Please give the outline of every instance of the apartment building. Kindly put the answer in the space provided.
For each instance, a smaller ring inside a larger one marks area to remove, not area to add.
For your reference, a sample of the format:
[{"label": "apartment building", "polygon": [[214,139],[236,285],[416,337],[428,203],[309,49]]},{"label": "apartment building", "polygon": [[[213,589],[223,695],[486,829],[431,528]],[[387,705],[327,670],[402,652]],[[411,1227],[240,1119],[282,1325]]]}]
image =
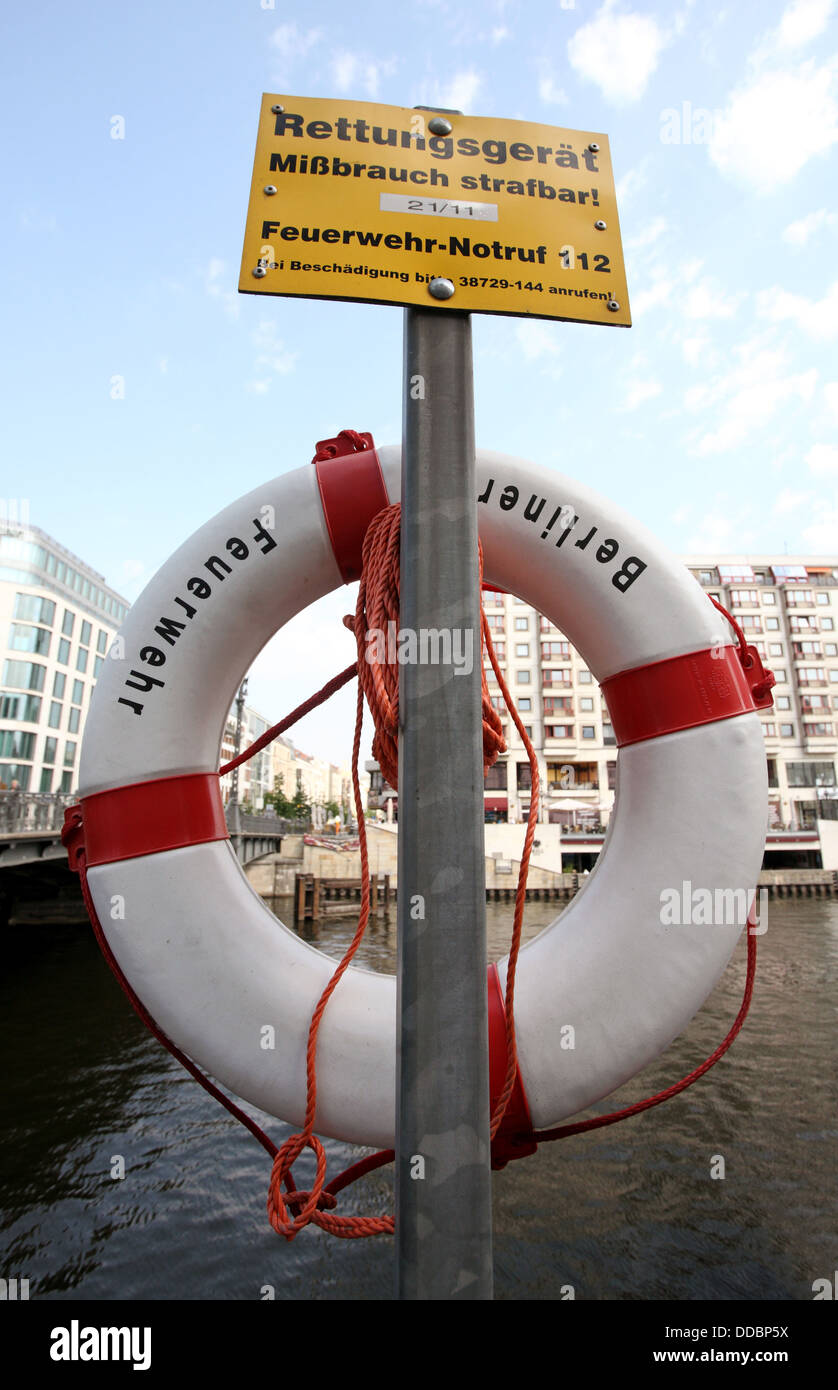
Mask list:
[{"label": "apartment building", "polygon": [[104,578],[39,528],[6,520],[0,529],[0,786],[41,793],[71,793],[77,790],[81,738],[93,689],[111,641],[129,608],[126,600],[107,585]]},{"label": "apartment building", "polygon": [[[774,708],[761,714],[765,737],[769,787],[770,830],[811,832],[819,819],[838,819],[838,630],[838,557],[688,556],[683,559],[699,584],[732,613],[775,676]],[[482,597],[498,660],[538,759],[540,785],[538,821],[559,824],[570,832],[595,831],[607,823],[615,796],[617,747],[607,708],[594,676],[562,632],[523,601],[511,595],[486,590]],[[531,772],[524,743],[508,713],[490,663],[485,661],[489,693],[503,723],[507,750],[490,770],[485,781],[484,805],[486,821],[520,822],[529,815],[531,796]],[[396,794],[382,783],[376,764],[367,765],[373,776],[372,805],[384,807]]]}]

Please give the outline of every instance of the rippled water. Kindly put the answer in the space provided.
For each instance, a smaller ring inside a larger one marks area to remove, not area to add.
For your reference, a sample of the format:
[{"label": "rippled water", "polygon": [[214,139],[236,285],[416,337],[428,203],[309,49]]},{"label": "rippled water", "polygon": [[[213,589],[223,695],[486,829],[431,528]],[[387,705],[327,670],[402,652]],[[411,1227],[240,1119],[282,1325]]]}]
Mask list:
[{"label": "rippled water", "polygon": [[[288,1246],[267,1226],[265,1199],[270,1160],[258,1144],[214,1103],[146,1033],[117,988],[88,931],[68,928],[6,930],[1,1022],[3,1142],[0,1163],[0,1276],[29,1278],[31,1299],[258,1299],[268,1284],[281,1299],[392,1298],[393,1240],[338,1242],[309,1229]],[[496,1298],[553,1300],[570,1283],[578,1299],[811,1299],[813,1279],[832,1276],[838,1252],[834,1175],[837,1129],[835,1025],[838,960],[838,903],[807,899],[771,903],[768,933],[759,940],[758,988],[744,1032],[716,1069],[683,1096],[621,1126],[549,1145],[494,1176]],[[666,1055],[601,1108],[614,1109],[669,1085],[712,1051],[727,1031],[741,1001],[744,947],[697,1018]],[[341,1211],[374,1213],[392,1210],[392,1170],[381,1170],[341,1196]],[[395,963],[395,920],[373,922],[360,964],[391,971]],[[326,923],[308,940],[338,957],[355,929],[351,919]],[[505,954],[512,904],[488,904],[492,958]],[[555,917],[555,905],[532,903],[527,914],[528,936]],[[330,1173],[353,1161],[359,1151],[329,1141]],[[725,1156],[725,1180],[710,1178],[713,1155]],[[278,1142],[288,1128],[264,1116],[264,1125]],[[125,1179],[110,1176],[116,1155],[125,1159]]]}]

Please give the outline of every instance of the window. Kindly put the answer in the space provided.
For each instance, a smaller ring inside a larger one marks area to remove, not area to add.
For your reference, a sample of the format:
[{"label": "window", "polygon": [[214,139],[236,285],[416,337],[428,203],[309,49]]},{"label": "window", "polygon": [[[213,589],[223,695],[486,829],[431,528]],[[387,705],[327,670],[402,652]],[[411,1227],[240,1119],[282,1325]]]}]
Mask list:
[{"label": "window", "polygon": [[[799,685],[819,685],[825,683],[825,675],[824,668],[816,667],[803,667],[798,669],[797,676]],[[838,673],[830,673],[830,680],[834,675],[838,675]]]},{"label": "window", "polygon": [[71,733],[78,733],[80,721],[80,710],[77,708],[71,708],[69,713],[68,726],[68,731]]},{"label": "window", "polygon": [[764,735],[768,737],[776,737],[776,724],[773,722],[764,722],[763,725]]},{"label": "window", "polygon": [[816,604],[825,606],[830,604],[830,594],[820,591],[815,594]]},{"label": "window", "polygon": [[589,725],[582,725],[582,739],[594,739],[596,735],[596,731],[595,726]]},{"label": "window", "polygon": [[833,724],[830,722],[810,722],[804,721],[804,733],[806,737],[819,737],[832,736],[833,732]]},{"label": "window", "polygon": [[790,588],[785,591],[787,607],[813,606],[814,601],[811,589],[797,588]]},{"label": "window", "polygon": [[61,775],[60,792],[69,792],[72,788],[72,771],[66,771]]},{"label": "window", "polygon": [[569,668],[560,668],[558,669],[549,669],[542,672],[542,684],[545,686],[567,685],[571,684],[571,672]]},{"label": "window", "polygon": [[79,671],[86,672],[88,659],[88,649],[80,647],[77,654],[77,658],[76,667]]},{"label": "window", "polygon": [[569,660],[570,656],[570,646],[568,642],[551,641],[553,642],[542,642],[541,647],[542,657],[542,661]]},{"label": "window", "polygon": [[823,616],[820,621],[820,628],[825,631],[830,631],[834,630],[834,620],[830,617]]},{"label": "window", "polygon": [[15,598],[14,617],[52,627],[55,611],[55,603],[36,595],[18,593]]},{"label": "window", "polygon": [[519,712],[529,712],[532,708],[532,700],[528,697],[523,697],[518,700],[518,706]]},{"label": "window", "polygon": [[592,697],[582,697],[580,700],[580,710],[583,712],[593,712],[594,708],[594,701]]},{"label": "window", "polygon": [[38,723],[40,717],[41,701],[39,697],[31,695],[15,694],[2,694],[0,698],[0,718],[24,722]]},{"label": "window", "polygon": [[83,702],[84,685],[83,681],[76,679],[73,684],[72,703],[79,705]]},{"label": "window", "polygon": [[59,664],[65,665],[69,665],[70,649],[70,641],[63,637],[59,644],[57,660]]},{"label": "window", "polygon": [[487,624],[492,631],[503,630],[505,621],[503,614],[487,614]]},{"label": "window", "polygon": [[614,734],[613,727],[610,723],[604,722],[603,725],[603,744],[606,746],[616,746],[616,740]]},{"label": "window", "polygon": [[507,767],[506,763],[496,762],[488,771],[484,779],[484,787],[491,790],[506,790],[507,786]]},{"label": "window", "polygon": [[75,760],[76,750],[77,746],[75,742],[68,740],[65,745],[64,754],[64,767],[72,767]]},{"label": "window", "polygon": [[98,678],[104,659],[103,657],[97,656],[94,661],[93,670],[93,674],[94,680]]},{"label": "window", "polygon": [[731,606],[735,608],[746,606],[759,606],[759,591],[752,589],[731,589]]},{"label": "window", "polygon": [[769,787],[775,788],[778,787],[777,766],[776,758],[767,758],[768,782]]},{"label": "window", "polygon": [[776,606],[776,594],[772,591],[765,591],[762,596],[762,603],[766,606]]},{"label": "window", "polygon": [[547,738],[564,739],[571,739],[574,735],[573,726],[566,724],[551,724],[546,726],[545,733]]},{"label": "window", "polygon": [[532,789],[532,771],[529,763],[517,763],[517,787],[519,791]]},{"label": "window", "polygon": [[616,789],[616,773],[617,765],[615,761],[607,761],[607,788],[612,791]]},{"label": "window", "polygon": [[834,763],[825,761],[798,762],[792,761],[786,764],[787,781],[790,787],[836,786],[836,773]]},{"label": "window", "polygon": [[516,673],[516,679],[518,684],[529,684],[531,679],[531,674],[529,670],[518,670]]},{"label": "window", "polygon": [[74,614],[69,610],[65,610],[62,625],[62,634],[66,637],[71,637],[73,632],[74,624]]},{"label": "window", "polygon": [[779,710],[790,710],[791,706],[790,697],[786,696],[777,696],[775,700],[775,707]]},{"label": "window", "polygon": [[20,689],[42,691],[45,683],[46,667],[37,663],[29,663],[5,660],[3,671],[3,682],[5,686]]},{"label": "window", "polygon": [[107,647],[108,633],[104,630],[100,630],[97,637],[97,651],[100,655],[104,655]]},{"label": "window", "polygon": [[587,684],[592,683],[592,676],[590,671],[586,670],[581,670],[578,674],[578,680],[580,684]]},{"label": "window", "polygon": [[60,702],[53,701],[50,707],[50,711],[48,723],[49,727],[57,729],[60,727],[62,706]]},{"label": "window", "polygon": [[798,641],[793,643],[793,653],[796,659],[807,656],[821,656],[821,644],[818,642]]},{"label": "window", "polygon": [[770,616],[765,618],[765,629],[773,631],[779,629],[779,619]]},{"label": "window", "polygon": [[9,646],[14,651],[30,652],[41,655],[48,655],[51,635],[48,629],[16,623],[11,623]]},{"label": "window", "polygon": [[0,756],[28,759],[32,759],[34,754],[35,734],[16,730],[0,730]]},{"label": "window", "polygon": [[787,683],[787,673],[785,668],[776,667],[778,668],[774,668],[775,684],[783,684]]},{"label": "window", "polygon": [[824,643],[824,655],[828,657],[833,657],[838,655],[838,646],[834,643]]},{"label": "window", "polygon": [[780,737],[793,738],[794,734],[794,729],[792,724],[784,723],[780,725]]},{"label": "window", "polygon": [[529,620],[525,617],[516,617],[514,621],[515,629],[521,631],[527,631],[529,627]]},{"label": "window", "polygon": [[63,698],[66,684],[66,676],[60,672],[56,672],[54,676],[53,687],[53,696],[59,699]]},{"label": "window", "polygon": [[91,638],[92,628],[90,622],[85,620],[82,623],[80,639],[80,643],[85,646],[89,646]]},{"label": "window", "polygon": [[11,787],[13,783],[17,782],[21,791],[28,791],[32,771],[31,766],[24,764],[14,764],[0,763],[0,780],[6,783],[7,787]]},{"label": "window", "polygon": [[44,767],[41,771],[39,789],[39,793],[50,793],[53,774],[53,768]]},{"label": "window", "polygon": [[792,632],[816,632],[818,629],[818,621],[814,616],[804,615],[791,615],[789,618],[789,626]]},{"label": "window", "polygon": [[[763,630],[761,617],[754,615],[747,614],[740,616],[739,620],[743,630],[759,632]],[[772,620],[766,619],[766,627]]]},{"label": "window", "polygon": [[515,656],[518,658],[528,658],[530,654],[529,643],[519,643],[515,645]]},{"label": "window", "polygon": [[573,698],[568,696],[566,697],[546,696],[543,697],[544,710],[545,716],[552,715],[557,715],[572,714],[573,710]]},{"label": "window", "polygon": [[44,763],[52,765],[55,761],[57,745],[57,739],[53,737],[47,737],[45,741],[43,759]]},{"label": "window", "polygon": [[783,647],[782,643],[770,643],[768,648],[771,655],[783,655]]}]

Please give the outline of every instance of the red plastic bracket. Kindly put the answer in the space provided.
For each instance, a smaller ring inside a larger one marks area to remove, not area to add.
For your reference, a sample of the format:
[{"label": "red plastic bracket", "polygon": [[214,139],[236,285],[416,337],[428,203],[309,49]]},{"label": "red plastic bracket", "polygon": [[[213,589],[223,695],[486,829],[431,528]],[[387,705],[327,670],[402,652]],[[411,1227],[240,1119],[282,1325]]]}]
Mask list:
[{"label": "red plastic bracket", "polygon": [[337,437],[317,442],[314,460],[324,516],[334,555],[345,584],[361,578],[363,540],[370,522],[377,513],[390,504],[380,464],[371,434],[344,430]]}]

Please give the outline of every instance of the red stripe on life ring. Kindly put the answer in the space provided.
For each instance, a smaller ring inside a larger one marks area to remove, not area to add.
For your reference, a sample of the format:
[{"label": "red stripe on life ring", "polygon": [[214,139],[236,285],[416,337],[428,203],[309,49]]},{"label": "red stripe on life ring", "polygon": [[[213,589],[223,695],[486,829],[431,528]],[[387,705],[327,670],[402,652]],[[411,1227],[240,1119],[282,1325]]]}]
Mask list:
[{"label": "red stripe on life ring", "polygon": [[[362,569],[362,547],[365,534],[371,520],[380,511],[390,505],[379,459],[370,435],[355,436],[353,432],[345,431],[334,440],[319,442],[314,460],[324,516],[335,558],[345,585],[361,578]],[[359,451],[347,446],[343,436],[350,442],[356,438],[371,446]]]},{"label": "red stripe on life ring", "polygon": [[[518,1067],[509,1101],[499,1128],[492,1141],[491,1154],[493,1170],[503,1169],[510,1160],[527,1156],[538,1150],[521,1075]],[[493,964],[488,967],[489,1069],[490,1073],[490,1113],[492,1113],[503,1089],[506,1074],[508,1055],[507,1048],[505,1006],[497,966]]]},{"label": "red stripe on life ring", "polygon": [[772,706],[773,702],[767,685],[773,684],[773,676],[765,670],[755,649],[749,646],[745,660],[751,662],[749,669],[745,669],[740,648],[734,646],[714,647],[655,662],[619,673],[601,684],[617,742],[620,747]]},{"label": "red stripe on life ring", "polygon": [[87,868],[196,844],[229,838],[221,796],[218,773],[196,773],[141,782],[85,796],[81,802],[85,857]]}]

